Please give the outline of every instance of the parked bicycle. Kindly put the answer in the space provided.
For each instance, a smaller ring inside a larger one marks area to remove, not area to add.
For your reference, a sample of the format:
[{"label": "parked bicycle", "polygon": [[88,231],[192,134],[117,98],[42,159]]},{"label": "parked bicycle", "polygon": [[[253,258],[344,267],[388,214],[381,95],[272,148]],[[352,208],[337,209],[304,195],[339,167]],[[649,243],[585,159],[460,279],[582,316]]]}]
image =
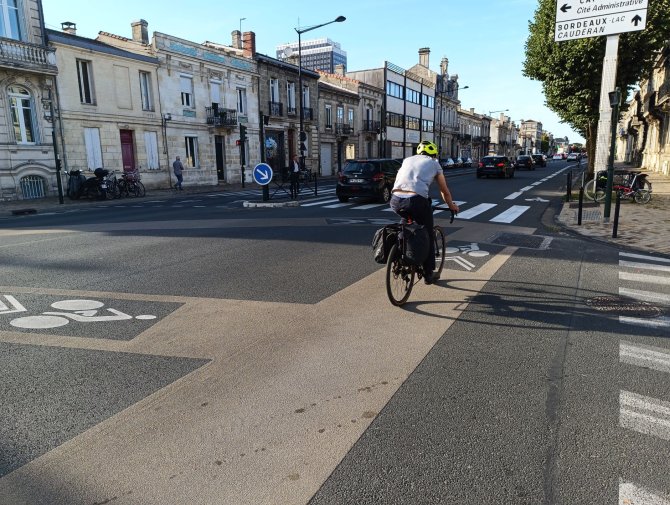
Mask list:
[{"label": "parked bicycle", "polygon": [[117,199],[121,197],[119,182],[115,174],[114,170],[107,173],[104,177],[106,184],[107,189],[106,194],[106,199]]},{"label": "parked bicycle", "polygon": [[[647,178],[647,174],[637,171],[632,171],[619,174],[616,174],[612,189],[616,193],[623,199],[632,199],[637,203],[644,204],[650,201],[652,190],[652,184]],[[584,186],[584,190],[586,197],[598,202],[604,200],[606,195],[607,179],[607,171],[603,170],[597,172],[596,176]]]},{"label": "parked bicycle", "polygon": [[141,197],[145,196],[146,192],[144,185],[140,181],[141,177],[139,171],[131,171],[122,173],[121,178],[118,182],[118,186],[120,195],[128,197],[130,196],[137,197]]},{"label": "parked bicycle", "polygon": [[[414,286],[419,281],[425,276],[421,262],[416,258],[410,258],[410,248],[408,242],[409,227],[415,226],[410,218],[401,220],[400,223],[388,225],[381,229],[382,241],[386,263],[386,289],[389,300],[395,306],[401,306],[408,300]],[[434,241],[435,260],[435,269],[433,273],[433,278],[438,279],[444,267],[446,243],[444,232],[440,226],[435,225],[432,230],[429,239]],[[433,210],[450,210],[452,224],[455,214],[449,208],[436,205],[432,205]]]}]

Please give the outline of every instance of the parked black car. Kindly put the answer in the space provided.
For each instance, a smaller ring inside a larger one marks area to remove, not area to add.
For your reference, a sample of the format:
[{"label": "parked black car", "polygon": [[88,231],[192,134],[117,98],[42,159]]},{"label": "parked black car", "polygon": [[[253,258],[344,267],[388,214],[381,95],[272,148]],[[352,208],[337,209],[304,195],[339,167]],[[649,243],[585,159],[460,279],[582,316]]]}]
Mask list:
[{"label": "parked black car", "polygon": [[515,164],[517,168],[525,168],[528,170],[535,170],[535,163],[533,159],[530,155],[520,155],[517,159]]},{"label": "parked black car", "polygon": [[397,173],[401,165],[399,161],[392,159],[359,159],[347,161],[339,177],[336,189],[336,195],[340,202],[346,202],[353,197],[362,197],[375,198],[385,202],[389,201]]},{"label": "parked black car", "polygon": [[547,165],[546,158],[544,155],[540,154],[534,154],[533,153],[532,158],[537,166],[544,167],[548,166]]},{"label": "parked black car", "polygon": [[507,156],[485,156],[480,162],[476,172],[476,177],[480,178],[483,176],[493,176],[511,178],[514,176],[514,167]]}]

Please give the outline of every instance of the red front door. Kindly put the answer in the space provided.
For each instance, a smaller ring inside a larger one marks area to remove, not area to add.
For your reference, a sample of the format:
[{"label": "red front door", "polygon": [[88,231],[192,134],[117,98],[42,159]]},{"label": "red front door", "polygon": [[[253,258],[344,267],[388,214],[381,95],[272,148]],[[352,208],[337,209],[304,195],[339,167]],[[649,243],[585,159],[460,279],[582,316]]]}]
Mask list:
[{"label": "red front door", "polygon": [[135,171],[135,159],[133,135],[133,130],[120,130],[120,137],[123,168],[124,172],[131,172]]}]

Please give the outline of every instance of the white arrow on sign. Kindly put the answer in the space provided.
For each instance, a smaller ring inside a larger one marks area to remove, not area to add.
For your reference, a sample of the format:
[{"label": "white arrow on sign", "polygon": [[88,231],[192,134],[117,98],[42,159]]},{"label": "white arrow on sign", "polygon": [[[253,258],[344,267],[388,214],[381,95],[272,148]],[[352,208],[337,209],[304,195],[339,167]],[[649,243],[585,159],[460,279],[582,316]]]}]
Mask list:
[{"label": "white arrow on sign", "polygon": [[260,169],[258,169],[259,178],[264,181],[268,179],[269,179],[269,173]]},{"label": "white arrow on sign", "polygon": [[525,201],[534,202],[532,201],[539,202],[549,202],[549,200],[546,200],[539,197],[535,197],[537,198],[529,199],[525,199]]}]

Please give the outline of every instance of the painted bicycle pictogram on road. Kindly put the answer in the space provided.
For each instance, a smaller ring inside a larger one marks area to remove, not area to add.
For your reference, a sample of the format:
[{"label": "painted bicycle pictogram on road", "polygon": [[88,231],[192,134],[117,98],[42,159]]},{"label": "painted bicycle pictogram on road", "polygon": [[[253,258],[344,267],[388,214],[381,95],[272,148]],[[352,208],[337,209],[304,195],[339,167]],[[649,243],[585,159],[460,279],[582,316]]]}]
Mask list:
[{"label": "painted bicycle pictogram on road", "polygon": [[[468,256],[474,258],[483,258],[489,256],[490,252],[480,249],[478,243],[471,243],[465,246],[450,247],[445,248],[445,261],[450,261],[455,263],[465,270],[470,272],[478,266],[468,260],[463,256]],[[451,256],[448,255],[459,255],[457,256]]]},{"label": "painted bicycle pictogram on road", "polygon": [[[84,323],[106,323],[118,321],[126,321],[134,319],[145,321],[157,319],[157,315],[140,315],[134,316],[110,307],[106,308],[104,303],[96,300],[72,299],[54,302],[49,306],[56,311],[45,311],[38,315],[30,315],[13,319],[8,323],[15,328],[28,329],[47,329],[56,328],[67,325],[72,321]],[[24,305],[11,295],[5,295],[0,298],[0,315],[28,312]]]}]

